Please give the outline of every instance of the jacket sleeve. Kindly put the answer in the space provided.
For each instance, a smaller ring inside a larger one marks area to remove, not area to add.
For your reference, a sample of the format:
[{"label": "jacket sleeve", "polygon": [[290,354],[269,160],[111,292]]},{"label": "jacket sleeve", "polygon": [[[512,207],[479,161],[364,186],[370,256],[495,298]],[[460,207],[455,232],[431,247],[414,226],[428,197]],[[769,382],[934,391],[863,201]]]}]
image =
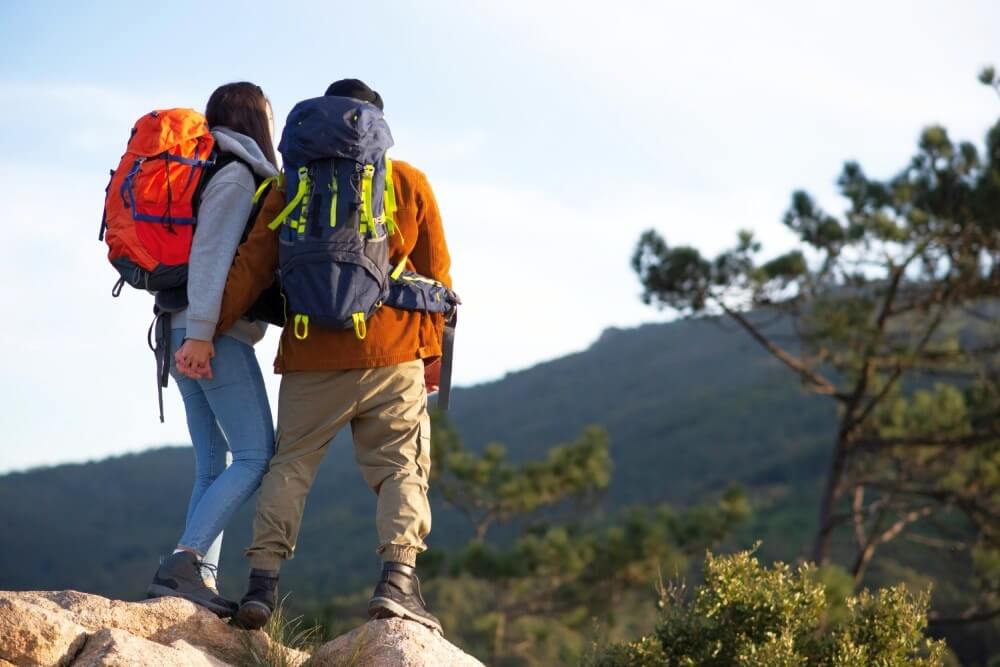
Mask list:
[{"label": "jacket sleeve", "polygon": [[415,193],[417,209],[418,237],[410,257],[416,272],[443,283],[450,288],[452,284],[450,273],[451,262],[439,209],[432,189],[425,175],[420,173],[416,184]]},{"label": "jacket sleeve", "polygon": [[193,239],[189,262],[188,284],[187,337],[199,340],[212,340],[218,322],[221,303],[228,273],[252,208],[253,176],[243,164],[234,163],[220,170],[206,186],[199,205],[198,223]]},{"label": "jacket sleeve", "polygon": [[[415,190],[417,213],[418,236],[410,256],[414,271],[436,280],[451,288],[452,284],[450,272],[451,263],[440,213],[432,188],[424,175],[419,173]],[[440,353],[445,324],[445,317],[439,313],[423,313],[420,319],[421,356],[427,360],[437,357]]]},{"label": "jacket sleeve", "polygon": [[217,335],[229,329],[243,316],[264,290],[272,284],[278,263],[278,233],[269,229],[268,225],[278,214],[285,205],[283,192],[273,187],[264,202],[246,241],[239,246],[226,280],[218,324],[215,330]]}]

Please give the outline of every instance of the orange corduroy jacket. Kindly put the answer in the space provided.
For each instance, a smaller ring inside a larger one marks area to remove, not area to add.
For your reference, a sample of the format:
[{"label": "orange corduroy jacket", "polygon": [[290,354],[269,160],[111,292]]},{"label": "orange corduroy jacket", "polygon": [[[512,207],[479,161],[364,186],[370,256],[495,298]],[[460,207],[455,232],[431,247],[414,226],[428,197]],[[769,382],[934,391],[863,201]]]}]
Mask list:
[{"label": "orange corduroy jacket", "polygon": [[[401,310],[383,306],[368,320],[366,338],[359,340],[352,329],[331,329],[312,326],[304,341],[294,337],[291,320],[283,330],[274,367],[276,373],[303,371],[327,371],[388,366],[419,359],[429,360],[440,356],[444,321],[443,315]],[[399,231],[390,237],[390,260],[394,267],[405,255],[408,269],[451,286],[449,253],[436,200],[426,175],[405,162],[393,160],[392,172],[398,207],[394,217]],[[225,331],[245,313],[261,292],[270,285],[278,265],[278,232],[269,229],[268,225],[285,205],[284,193],[274,188],[266,198],[247,240],[239,248],[225,286],[217,332]]]}]

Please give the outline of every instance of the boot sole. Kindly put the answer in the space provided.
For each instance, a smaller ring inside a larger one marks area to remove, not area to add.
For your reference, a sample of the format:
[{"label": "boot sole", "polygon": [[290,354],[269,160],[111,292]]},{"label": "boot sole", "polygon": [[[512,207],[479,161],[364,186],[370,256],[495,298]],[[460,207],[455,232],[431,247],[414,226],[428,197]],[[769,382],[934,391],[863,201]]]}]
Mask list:
[{"label": "boot sole", "polygon": [[432,630],[437,632],[443,636],[443,629],[440,623],[426,617],[418,615],[407,609],[393,600],[383,597],[375,597],[370,600],[368,608],[368,613],[370,617],[374,618],[397,617],[416,622]]},{"label": "boot sole", "polygon": [[232,608],[220,606],[202,598],[185,594],[169,587],[157,584],[151,584],[147,590],[147,598],[175,597],[184,599],[190,601],[211,611],[222,618],[227,618],[233,616],[234,612]]},{"label": "boot sole", "polygon": [[272,610],[266,605],[260,602],[250,601],[241,605],[233,617],[232,623],[235,627],[246,630],[256,630],[265,626],[268,622],[272,614]]}]

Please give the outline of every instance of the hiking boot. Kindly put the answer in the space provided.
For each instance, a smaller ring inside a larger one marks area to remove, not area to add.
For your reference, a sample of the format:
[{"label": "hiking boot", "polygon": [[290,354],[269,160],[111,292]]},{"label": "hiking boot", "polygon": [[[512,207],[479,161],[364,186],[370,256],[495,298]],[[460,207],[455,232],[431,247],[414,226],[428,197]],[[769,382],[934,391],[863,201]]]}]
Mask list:
[{"label": "hiking boot", "polygon": [[232,625],[241,629],[254,630],[261,628],[268,622],[276,605],[276,591],[278,579],[278,572],[271,570],[251,569],[248,584],[248,589],[246,594],[242,599],[232,621]]},{"label": "hiking boot", "polygon": [[147,590],[147,598],[170,597],[181,597],[207,608],[221,617],[231,617],[237,608],[236,603],[221,597],[216,590],[206,585],[202,572],[202,564],[194,553],[180,550],[163,560]]},{"label": "hiking boot", "polygon": [[374,591],[368,607],[369,618],[378,618],[397,617],[415,621],[443,635],[442,627],[438,619],[429,612],[420,592],[419,580],[413,567],[397,562],[384,562],[381,578]]}]

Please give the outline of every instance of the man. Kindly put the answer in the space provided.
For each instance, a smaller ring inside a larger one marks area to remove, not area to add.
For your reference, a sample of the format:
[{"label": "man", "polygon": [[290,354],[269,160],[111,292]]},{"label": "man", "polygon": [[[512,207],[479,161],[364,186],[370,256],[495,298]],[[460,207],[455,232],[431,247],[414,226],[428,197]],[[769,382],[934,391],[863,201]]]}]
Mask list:
[{"label": "man", "polygon": [[[340,429],[350,423],[358,462],[366,482],[378,496],[376,522],[383,568],[368,607],[370,617],[396,616],[414,620],[440,632],[440,622],[426,610],[415,571],[416,558],[432,525],[427,495],[430,466],[430,421],[427,409],[427,390],[436,388],[444,320],[443,315],[381,307],[367,322],[367,335],[361,338],[351,330],[313,328],[307,337],[298,336],[291,322],[284,328],[274,368],[282,377],[279,399],[276,453],[261,484],[254,524],[249,585],[233,622],[251,630],[265,624],[274,609],[279,566],[293,555],[306,498],[328,445]],[[394,160],[392,171],[397,207],[395,221],[399,232],[390,237],[390,258],[394,265],[405,257],[408,268],[450,286],[450,261],[437,204],[425,175],[406,163]],[[231,327],[271,282],[278,263],[278,234],[267,227],[285,205],[285,194],[276,190],[270,193],[246,242],[240,248],[227,281],[218,329]],[[332,83],[325,95],[355,98],[383,108],[381,96],[359,80],[349,79]]]}]

